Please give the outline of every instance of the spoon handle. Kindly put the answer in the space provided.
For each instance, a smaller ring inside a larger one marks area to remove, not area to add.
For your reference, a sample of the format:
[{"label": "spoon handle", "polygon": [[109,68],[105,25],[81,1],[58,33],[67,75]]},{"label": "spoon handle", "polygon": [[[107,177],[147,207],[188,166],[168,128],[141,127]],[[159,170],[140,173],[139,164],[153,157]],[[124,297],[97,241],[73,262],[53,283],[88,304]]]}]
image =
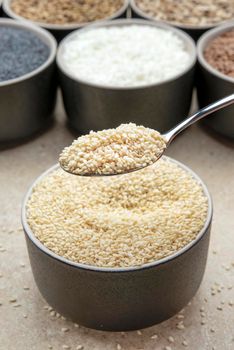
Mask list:
[{"label": "spoon handle", "polygon": [[207,106],[196,112],[196,113],[189,117],[184,120],[175,127],[166,133],[164,135],[168,144],[182,131],[194,123],[206,116],[216,111],[221,109],[234,103],[234,94],[225,97]]}]

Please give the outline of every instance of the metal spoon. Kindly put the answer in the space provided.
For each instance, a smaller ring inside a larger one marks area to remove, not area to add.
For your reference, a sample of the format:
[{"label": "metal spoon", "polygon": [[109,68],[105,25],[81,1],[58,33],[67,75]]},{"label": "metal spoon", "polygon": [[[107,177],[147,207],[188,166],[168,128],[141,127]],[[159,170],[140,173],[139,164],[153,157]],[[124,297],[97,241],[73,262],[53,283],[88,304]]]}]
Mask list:
[{"label": "metal spoon", "polygon": [[[225,97],[203,108],[187,118],[166,133],[161,135],[165,138],[166,143],[166,147],[164,150],[157,159],[156,161],[160,158],[173,140],[177,135],[185,129],[206,116],[212,114],[212,113],[230,105],[234,103],[234,94]],[[75,174],[71,172],[64,168],[62,164],[60,163],[61,168],[67,172],[73,174],[73,175],[84,176],[112,176],[121,175],[129,173],[140,170],[152,164],[138,168],[132,169],[122,173],[110,174]]]}]

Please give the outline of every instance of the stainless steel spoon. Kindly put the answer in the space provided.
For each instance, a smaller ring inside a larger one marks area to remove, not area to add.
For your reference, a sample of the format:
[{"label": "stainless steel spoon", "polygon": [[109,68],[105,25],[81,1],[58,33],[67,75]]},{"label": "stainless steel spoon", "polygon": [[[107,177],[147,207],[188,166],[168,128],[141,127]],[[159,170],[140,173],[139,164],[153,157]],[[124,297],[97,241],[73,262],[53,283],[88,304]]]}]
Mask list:
[{"label": "stainless steel spoon", "polygon": [[[164,150],[157,159],[156,161],[160,158],[173,140],[177,135],[185,129],[206,116],[212,114],[212,113],[230,105],[234,103],[234,94],[225,97],[203,108],[187,118],[166,133],[162,135],[166,141],[166,147]],[[75,174],[69,171],[63,167],[61,163],[60,162],[60,166],[61,166],[63,170],[74,175],[81,176],[112,176],[121,175],[129,173],[140,170],[152,164],[142,167],[133,169],[122,173],[110,174]]]}]

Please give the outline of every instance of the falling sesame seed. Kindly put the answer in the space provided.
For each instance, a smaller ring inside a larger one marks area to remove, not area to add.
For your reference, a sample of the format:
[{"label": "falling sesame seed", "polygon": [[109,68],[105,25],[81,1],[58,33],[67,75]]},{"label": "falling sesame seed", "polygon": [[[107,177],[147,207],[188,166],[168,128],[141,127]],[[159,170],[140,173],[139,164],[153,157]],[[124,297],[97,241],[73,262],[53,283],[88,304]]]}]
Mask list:
[{"label": "falling sesame seed", "polygon": [[83,350],[84,348],[84,346],[82,345],[78,345],[76,348],[76,350]]},{"label": "falling sesame seed", "polygon": [[168,340],[170,343],[174,343],[174,337],[173,336],[169,336],[168,339]]},{"label": "falling sesame seed", "polygon": [[140,337],[142,334],[143,333],[139,330],[138,329],[137,333]]},{"label": "falling sesame seed", "polygon": [[151,339],[158,339],[158,335],[156,334],[155,334],[151,336]]},{"label": "falling sesame seed", "polygon": [[64,332],[64,333],[69,331],[69,328],[66,328],[65,327],[61,328],[61,331]]},{"label": "falling sesame seed", "polygon": [[185,339],[182,343],[183,346],[187,347],[188,345],[188,343]]},{"label": "falling sesame seed", "polygon": [[122,348],[120,344],[118,343],[116,347],[117,350],[121,350]]}]

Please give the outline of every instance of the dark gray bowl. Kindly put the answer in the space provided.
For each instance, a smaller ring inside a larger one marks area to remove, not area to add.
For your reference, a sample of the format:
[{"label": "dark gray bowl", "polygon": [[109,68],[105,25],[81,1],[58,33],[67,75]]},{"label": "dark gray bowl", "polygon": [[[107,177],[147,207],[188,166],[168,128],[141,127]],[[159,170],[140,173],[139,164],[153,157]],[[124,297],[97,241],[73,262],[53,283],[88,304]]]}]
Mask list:
[{"label": "dark gray bowl", "polygon": [[212,216],[212,202],[208,190],[199,177],[188,168],[179,162],[171,160],[192,174],[201,185],[208,200],[208,212],[206,221],[197,238],[182,249],[170,256],[152,263],[146,264],[140,267],[118,268],[101,268],[72,262],[50,251],[36,239],[27,222],[26,213],[26,205],[34,187],[44,176],[58,168],[57,164],[44,173],[35,181],[25,197],[22,210],[22,222],[25,234],[30,261],[35,281],[43,297],[53,308],[63,315],[84,326],[100,330],[119,331],[134,330],[150,326],[163,321],[174,315],[184,307],[196,293],[202,280],[206,264]]},{"label": "dark gray bowl", "polygon": [[200,38],[199,37],[207,31],[223,23],[230,22],[228,21],[219,22],[219,23],[215,25],[204,25],[200,26],[186,25],[179,23],[172,22],[168,21],[163,21],[157,20],[153,17],[147,14],[140,9],[139,8],[136,4],[135,0],[130,0],[131,11],[132,13],[132,17],[145,19],[152,20],[158,23],[166,23],[166,24],[174,26],[184,31],[188,34],[196,41]]},{"label": "dark gray bowl", "polygon": [[[163,133],[174,126],[186,116],[190,108],[193,85],[193,76],[196,59],[196,50],[193,40],[186,34],[179,30],[169,26],[148,21],[134,19],[126,19],[109,22],[104,22],[96,24],[75,32],[66,37],[59,45],[57,57],[57,63],[60,73],[60,80],[65,108],[67,113],[70,126],[80,133],[87,133],[91,130],[97,130],[115,127],[122,123],[132,122],[156,129]],[[187,49],[191,56],[190,64],[183,72],[174,77],[163,82],[140,87],[111,87],[92,83],[73,77],[71,73],[64,67],[62,56],[64,44],[68,41],[72,40],[74,36],[90,29],[102,27],[136,25],[145,25],[167,29],[177,34],[185,43]]]},{"label": "dark gray bowl", "polygon": [[[67,35],[73,31],[84,27],[95,22],[91,22],[79,24],[80,23],[62,25],[52,24],[43,23],[43,22],[32,21],[25,18],[16,14],[11,8],[11,4],[12,0],[2,0],[3,2],[3,11],[6,16],[14,19],[27,21],[28,22],[32,23],[50,31],[54,36],[56,38],[57,42],[59,42]],[[111,20],[119,18],[126,18],[126,14],[129,6],[129,0],[124,0],[124,3],[122,7],[116,12],[112,15],[104,19],[107,20]]]},{"label": "dark gray bowl", "polygon": [[56,42],[51,34],[44,30],[30,24],[1,18],[0,21],[0,26],[7,26],[29,30],[34,33],[44,42],[49,46],[50,50],[49,56],[45,62],[35,70],[17,78],[0,82],[0,145],[1,147],[29,137],[40,130],[46,127],[50,122],[55,103],[57,82],[55,71]]},{"label": "dark gray bowl", "polygon": [[[228,95],[234,93],[234,78],[228,77],[212,67],[205,59],[203,53],[208,44],[216,37],[225,32],[231,29],[234,29],[234,20],[231,24],[227,24],[209,31],[202,36],[198,42],[197,49],[198,58],[197,79],[196,86],[197,84],[197,91],[199,106],[203,107],[208,104]],[[210,117],[204,119],[203,123],[224,136],[234,139],[234,107],[233,105],[212,114]]]}]

